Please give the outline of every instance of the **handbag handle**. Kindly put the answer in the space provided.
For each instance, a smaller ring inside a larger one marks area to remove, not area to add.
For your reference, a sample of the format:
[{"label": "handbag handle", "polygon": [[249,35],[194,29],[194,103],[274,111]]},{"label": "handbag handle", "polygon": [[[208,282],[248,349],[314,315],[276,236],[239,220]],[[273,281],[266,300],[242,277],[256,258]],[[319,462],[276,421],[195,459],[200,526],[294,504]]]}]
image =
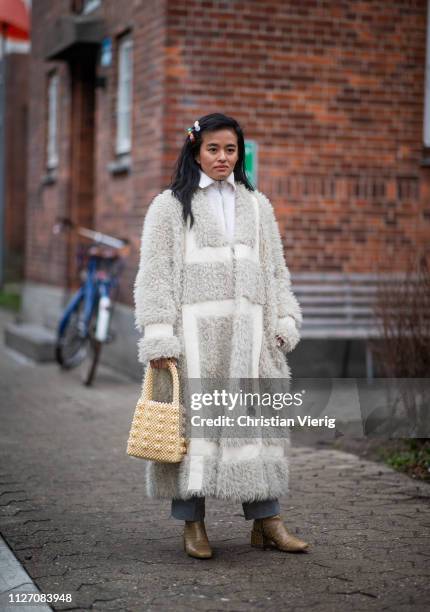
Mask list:
[{"label": "handbag handle", "polygon": [[[153,372],[154,370],[149,361],[143,385],[143,400],[148,401],[152,400],[153,388]],[[173,404],[179,406],[179,379],[176,365],[169,359],[167,363],[173,380]]]}]

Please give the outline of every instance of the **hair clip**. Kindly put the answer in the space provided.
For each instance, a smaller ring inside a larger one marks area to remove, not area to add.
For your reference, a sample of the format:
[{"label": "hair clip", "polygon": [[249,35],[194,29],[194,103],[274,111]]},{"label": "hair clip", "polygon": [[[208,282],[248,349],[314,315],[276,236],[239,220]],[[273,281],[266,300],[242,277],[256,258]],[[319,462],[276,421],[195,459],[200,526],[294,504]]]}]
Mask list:
[{"label": "hair clip", "polygon": [[199,132],[201,129],[201,128],[197,119],[194,123],[193,127],[188,127],[187,130],[190,141],[194,142],[195,140],[195,134],[193,133],[193,129],[195,132]]},{"label": "hair clip", "polygon": [[195,138],[195,137],[192,131],[193,128],[189,127],[188,129],[187,127],[187,130],[190,141],[194,142]]}]

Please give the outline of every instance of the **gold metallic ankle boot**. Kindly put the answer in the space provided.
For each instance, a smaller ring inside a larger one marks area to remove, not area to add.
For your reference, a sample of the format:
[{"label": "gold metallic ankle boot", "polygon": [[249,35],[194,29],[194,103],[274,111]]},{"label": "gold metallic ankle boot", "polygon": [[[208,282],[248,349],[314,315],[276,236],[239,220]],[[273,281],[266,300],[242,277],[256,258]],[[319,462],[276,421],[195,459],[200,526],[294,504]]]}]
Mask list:
[{"label": "gold metallic ankle boot", "polygon": [[279,550],[287,552],[306,552],[309,544],[290,534],[283,523],[280,514],[275,516],[259,519],[255,519],[251,535],[251,546],[263,548],[264,549],[273,545]]},{"label": "gold metallic ankle boot", "polygon": [[200,521],[185,521],[184,533],[183,537],[184,545],[184,549],[187,554],[193,557],[200,558],[211,558],[213,553],[207,537],[204,520]]}]

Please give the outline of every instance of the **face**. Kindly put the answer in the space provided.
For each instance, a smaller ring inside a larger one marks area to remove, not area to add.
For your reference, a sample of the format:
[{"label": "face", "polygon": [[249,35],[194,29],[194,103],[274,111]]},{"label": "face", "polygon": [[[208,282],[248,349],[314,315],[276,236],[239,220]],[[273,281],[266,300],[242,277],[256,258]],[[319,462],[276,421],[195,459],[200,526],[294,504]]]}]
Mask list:
[{"label": "face", "polygon": [[221,180],[227,178],[232,172],[239,157],[238,148],[237,136],[234,130],[227,128],[214,131],[205,131],[202,135],[202,141],[199,152],[195,158],[200,165],[202,170],[211,178],[215,180]]}]

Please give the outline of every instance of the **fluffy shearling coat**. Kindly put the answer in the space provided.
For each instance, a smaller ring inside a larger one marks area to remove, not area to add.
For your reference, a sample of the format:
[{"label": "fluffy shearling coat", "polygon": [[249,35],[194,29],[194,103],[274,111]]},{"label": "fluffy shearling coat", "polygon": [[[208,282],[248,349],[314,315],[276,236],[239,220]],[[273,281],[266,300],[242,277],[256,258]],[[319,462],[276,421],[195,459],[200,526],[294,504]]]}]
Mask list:
[{"label": "fluffy shearling coat", "polygon": [[[181,388],[185,389],[186,379],[223,378],[279,378],[290,381],[291,372],[285,355],[297,345],[302,319],[301,309],[292,291],[289,271],[285,262],[279,230],[272,205],[266,196],[257,190],[251,192],[242,183],[236,183],[234,238],[230,243],[209,205],[205,191],[199,188],[193,196],[192,207],[195,222],[192,228],[184,223],[181,204],[168,189],[156,196],[149,206],[143,226],[139,266],[134,287],[136,329],[144,333],[138,344],[138,359],[146,367],[150,359],[165,357],[177,357]],[[146,492],[151,497],[185,499],[194,495],[202,495],[242,502],[274,498],[287,493],[289,434],[280,437],[227,438],[225,432],[218,438],[191,438],[188,453],[180,464],[162,464],[146,461]],[[156,370],[154,377],[154,399],[171,401],[171,378],[168,370]],[[285,344],[279,349],[275,335],[281,336]]]}]

